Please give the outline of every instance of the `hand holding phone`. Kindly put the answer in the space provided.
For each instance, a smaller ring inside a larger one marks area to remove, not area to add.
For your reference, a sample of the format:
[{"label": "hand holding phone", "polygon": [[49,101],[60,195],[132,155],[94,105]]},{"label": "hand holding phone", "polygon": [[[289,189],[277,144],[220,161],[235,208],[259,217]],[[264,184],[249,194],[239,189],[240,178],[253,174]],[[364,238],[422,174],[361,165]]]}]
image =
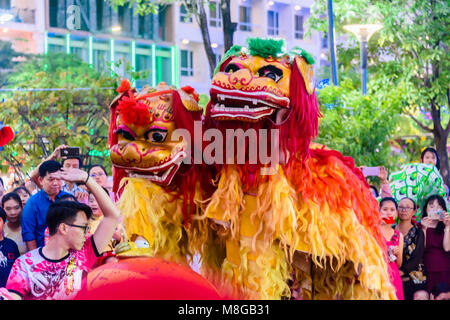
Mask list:
[{"label": "hand holding phone", "polygon": [[60,152],[62,158],[63,157],[67,157],[74,156],[78,157],[80,154],[80,148],[78,147],[68,147],[66,148],[62,148]]},{"label": "hand holding phone", "polygon": [[441,214],[444,211],[440,210],[436,211],[437,210],[430,210],[428,213],[428,217],[432,220],[440,220]]}]

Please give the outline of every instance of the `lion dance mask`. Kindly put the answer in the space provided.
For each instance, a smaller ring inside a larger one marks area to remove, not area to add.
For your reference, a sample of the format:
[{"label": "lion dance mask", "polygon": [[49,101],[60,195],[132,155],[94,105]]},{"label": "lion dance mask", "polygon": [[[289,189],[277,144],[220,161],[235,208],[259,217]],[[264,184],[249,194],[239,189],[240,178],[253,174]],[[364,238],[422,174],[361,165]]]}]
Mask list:
[{"label": "lion dance mask", "polygon": [[194,165],[189,165],[182,163],[188,156],[187,147],[193,142],[183,136],[173,139],[176,129],[183,129],[193,136],[194,121],[201,121],[202,110],[198,105],[198,96],[190,86],[178,90],[161,82],[156,88],[144,87],[141,92],[132,89],[128,81],[124,80],[118,89],[119,95],[111,104],[111,117],[109,141],[114,179],[113,190],[120,199],[117,204],[121,211],[124,225],[129,239],[135,242],[130,243],[132,250],[128,250],[122,255],[129,256],[147,255],[152,256],[158,255],[164,258],[178,262],[186,262],[186,255],[192,256],[192,241],[202,242],[207,232],[199,232],[199,228],[204,222],[193,219],[197,214],[195,201],[201,197],[201,191],[199,187],[200,169]]},{"label": "lion dance mask", "polygon": [[[389,280],[386,256],[386,247],[379,228],[380,220],[377,201],[372,196],[361,172],[355,168],[353,159],[343,156],[338,152],[310,142],[318,133],[319,112],[314,87],[313,58],[302,49],[295,48],[288,53],[282,53],[283,40],[248,39],[248,50],[239,46],[232,46],[216,69],[210,92],[211,98],[206,110],[205,129],[219,129],[224,135],[231,129],[247,132],[244,142],[222,152],[228,155],[225,164],[215,163],[219,174],[216,189],[206,209],[206,214],[220,229],[216,235],[226,243],[226,256],[222,264],[222,275],[250,297],[261,299],[395,299],[395,290]],[[271,164],[254,158],[255,146],[265,146],[278,161]],[[257,135],[265,130],[266,135]],[[249,129],[257,134],[252,136]]]}]

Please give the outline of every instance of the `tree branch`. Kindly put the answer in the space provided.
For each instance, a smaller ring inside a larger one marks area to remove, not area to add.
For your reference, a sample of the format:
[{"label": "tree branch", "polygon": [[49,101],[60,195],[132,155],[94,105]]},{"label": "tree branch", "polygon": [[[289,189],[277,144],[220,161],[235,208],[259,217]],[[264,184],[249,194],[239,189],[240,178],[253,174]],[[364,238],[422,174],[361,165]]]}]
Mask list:
[{"label": "tree branch", "polygon": [[417,125],[423,129],[424,130],[431,133],[433,132],[433,129],[432,129],[428,127],[423,124],[418,120],[410,113],[409,114],[409,115],[412,119],[413,120],[417,123]]},{"label": "tree branch", "polygon": [[[447,106],[450,107],[450,89],[447,89]],[[450,118],[448,122],[445,130],[447,131],[445,132],[449,132],[450,130]]]}]

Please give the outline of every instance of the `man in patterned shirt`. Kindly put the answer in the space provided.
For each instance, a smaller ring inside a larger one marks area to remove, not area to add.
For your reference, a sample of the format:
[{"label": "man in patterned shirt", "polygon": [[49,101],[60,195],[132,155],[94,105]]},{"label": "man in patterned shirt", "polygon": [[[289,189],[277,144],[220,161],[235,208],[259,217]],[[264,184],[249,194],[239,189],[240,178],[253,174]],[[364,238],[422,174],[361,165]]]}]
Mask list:
[{"label": "man in patterned shirt", "polygon": [[93,235],[88,237],[88,221],[93,211],[86,205],[71,201],[63,201],[52,204],[48,211],[46,220],[50,233],[50,240],[45,246],[30,251],[16,260],[13,266],[6,286],[9,296],[18,299],[48,300],[61,299],[72,299],[82,287],[86,279],[86,274],[104,251],[113,235],[119,220],[120,213],[102,187],[96,183],[94,179],[90,179],[87,173],[78,169],[65,170],[61,168],[61,178],[67,181],[85,183],[87,187],[94,195],[103,213],[104,217]]}]

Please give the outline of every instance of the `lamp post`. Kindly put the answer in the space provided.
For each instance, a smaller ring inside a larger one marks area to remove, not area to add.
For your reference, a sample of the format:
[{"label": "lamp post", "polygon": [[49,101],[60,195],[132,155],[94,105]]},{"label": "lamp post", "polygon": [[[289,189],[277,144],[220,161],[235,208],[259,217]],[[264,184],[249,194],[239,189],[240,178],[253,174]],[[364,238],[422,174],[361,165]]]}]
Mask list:
[{"label": "lamp post", "polygon": [[327,2],[328,22],[328,29],[329,47],[330,53],[331,67],[331,71],[332,81],[335,86],[338,86],[337,67],[335,48],[334,37],[334,22],[333,11],[332,0],[328,0]]},{"label": "lamp post", "polygon": [[376,32],[382,28],[382,25],[376,24],[356,24],[352,25],[348,25],[344,26],[344,29],[354,34],[360,42],[360,48],[361,70],[361,82],[363,96],[367,94],[367,44],[372,35]]}]

